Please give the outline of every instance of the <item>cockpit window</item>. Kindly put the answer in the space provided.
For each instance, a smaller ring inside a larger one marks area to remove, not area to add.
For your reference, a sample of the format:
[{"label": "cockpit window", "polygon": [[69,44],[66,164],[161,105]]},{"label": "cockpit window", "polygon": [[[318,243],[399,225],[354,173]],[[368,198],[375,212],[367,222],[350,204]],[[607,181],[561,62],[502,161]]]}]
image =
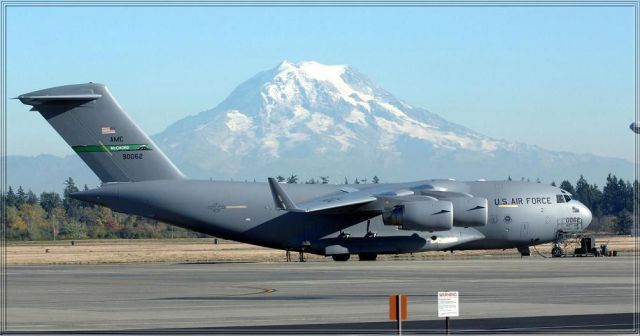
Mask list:
[{"label": "cockpit window", "polygon": [[557,203],[565,203],[564,195],[556,195],[557,201]]},{"label": "cockpit window", "polygon": [[568,202],[571,200],[571,197],[567,195],[564,195],[564,197],[567,203]]}]

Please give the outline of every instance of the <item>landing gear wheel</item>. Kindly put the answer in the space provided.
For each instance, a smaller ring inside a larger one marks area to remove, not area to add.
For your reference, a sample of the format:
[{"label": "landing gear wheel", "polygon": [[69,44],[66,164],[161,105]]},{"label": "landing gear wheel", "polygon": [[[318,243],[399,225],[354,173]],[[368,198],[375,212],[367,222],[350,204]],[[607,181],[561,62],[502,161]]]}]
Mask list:
[{"label": "landing gear wheel", "polygon": [[375,253],[363,253],[358,255],[360,261],[375,261],[377,258],[377,254]]},{"label": "landing gear wheel", "polygon": [[332,257],[334,261],[343,262],[348,261],[350,257],[350,254],[340,254],[336,255],[333,255]]},{"label": "landing gear wheel", "polygon": [[554,246],[551,251],[552,257],[556,258],[561,257],[562,257],[563,253],[562,248],[561,248],[558,246]]}]

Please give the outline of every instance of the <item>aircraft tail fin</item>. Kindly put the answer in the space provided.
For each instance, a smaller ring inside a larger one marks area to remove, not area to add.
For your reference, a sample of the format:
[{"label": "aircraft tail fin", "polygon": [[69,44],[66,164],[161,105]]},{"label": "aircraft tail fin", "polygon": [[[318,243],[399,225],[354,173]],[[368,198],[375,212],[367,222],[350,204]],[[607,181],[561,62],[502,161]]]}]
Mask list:
[{"label": "aircraft tail fin", "polygon": [[104,85],[93,83],[62,86],[32,92],[16,97],[24,104],[33,106],[32,110],[37,111],[44,117],[103,182],[129,182],[166,179],[181,179],[183,175],[143,131],[127,115]]}]

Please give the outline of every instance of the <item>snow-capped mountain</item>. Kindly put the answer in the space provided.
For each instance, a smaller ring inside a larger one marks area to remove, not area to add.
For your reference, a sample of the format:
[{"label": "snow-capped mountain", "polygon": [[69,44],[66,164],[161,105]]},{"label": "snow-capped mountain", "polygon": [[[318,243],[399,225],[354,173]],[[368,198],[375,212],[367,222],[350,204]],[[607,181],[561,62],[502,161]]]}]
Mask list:
[{"label": "snow-capped mountain", "polygon": [[533,146],[494,139],[448,121],[433,113],[400,100],[374,83],[364,75],[346,65],[324,65],[313,61],[294,63],[284,61],[275,68],[260,73],[240,85],[217,107],[178,121],[153,138],[188,176],[203,178],[265,179],[269,176],[296,174],[303,177],[330,176],[333,182],[342,182],[344,178],[380,176],[389,181],[443,177],[466,179],[488,178],[497,179],[528,177],[546,180],[574,179],[580,174],[601,179],[609,172],[632,178],[633,165],[624,160],[549,151]]},{"label": "snow-capped mountain", "polygon": [[[448,121],[433,113],[398,99],[349,66],[341,65],[324,65],[316,62],[284,63],[258,74],[240,85],[217,107],[180,120],[153,137],[156,142],[183,172],[192,178],[205,178],[265,181],[270,176],[297,174],[303,179],[329,175],[331,183],[342,183],[347,176],[351,183],[355,178],[370,179],[376,174],[384,182],[450,177],[462,180],[521,178],[540,179],[546,183],[567,179],[574,182],[581,173],[591,182],[601,186],[609,172],[631,181],[634,177],[632,163],[625,160],[544,150],[540,147],[494,139]],[[8,156],[8,185],[21,186],[38,192],[54,190],[60,192],[67,177],[73,177],[79,185],[98,186],[99,180],[75,154],[64,158],[42,155],[36,157]]]}]

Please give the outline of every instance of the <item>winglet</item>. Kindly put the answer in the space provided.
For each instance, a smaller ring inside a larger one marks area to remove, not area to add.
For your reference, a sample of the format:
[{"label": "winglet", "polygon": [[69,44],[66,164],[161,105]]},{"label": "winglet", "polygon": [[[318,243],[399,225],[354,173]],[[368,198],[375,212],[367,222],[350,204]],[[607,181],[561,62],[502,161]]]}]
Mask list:
[{"label": "winglet", "polygon": [[276,208],[283,210],[292,211],[297,211],[299,210],[296,205],[286,193],[279,184],[274,178],[268,178],[269,184]]}]

